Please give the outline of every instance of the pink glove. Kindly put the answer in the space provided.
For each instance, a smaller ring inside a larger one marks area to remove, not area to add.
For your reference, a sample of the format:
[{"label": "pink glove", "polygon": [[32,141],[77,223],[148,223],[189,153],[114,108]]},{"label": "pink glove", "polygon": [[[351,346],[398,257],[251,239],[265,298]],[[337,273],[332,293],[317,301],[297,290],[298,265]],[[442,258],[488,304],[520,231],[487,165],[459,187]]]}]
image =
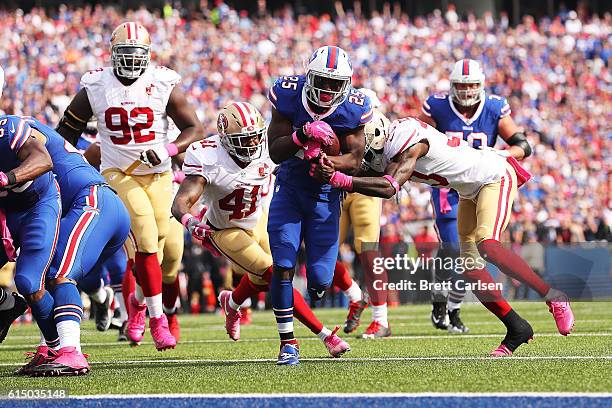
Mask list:
[{"label": "pink glove", "polygon": [[185,178],[186,176],[184,172],[180,170],[176,170],[173,174],[173,182],[177,184],[181,184]]},{"label": "pink glove", "polygon": [[351,191],[352,189],[353,177],[345,174],[339,171],[335,171],[330,179],[329,184],[333,187],[342,189],[347,191]]},{"label": "pink glove", "polygon": [[321,152],[320,142],[310,139],[312,140],[309,140],[304,144],[302,148],[304,152],[304,160],[311,160],[319,156]]},{"label": "pink glove", "polygon": [[192,232],[192,236],[205,248],[214,256],[217,257],[221,256],[221,254],[215,247],[212,242],[211,237],[213,231],[209,226],[202,222],[203,219],[208,209],[209,208],[205,205],[197,216],[191,217],[199,222],[198,226],[204,224],[204,231],[198,231],[197,233],[203,232],[203,237],[199,237],[193,234]]},{"label": "pink glove", "polygon": [[325,145],[332,145],[332,136],[335,134],[330,125],[323,121],[313,121],[305,124],[303,128],[304,134],[313,140]]},{"label": "pink glove", "polygon": [[0,172],[0,187],[4,187],[8,185],[9,185],[9,180],[7,174],[3,172]]},{"label": "pink glove", "polygon": [[448,194],[450,190],[450,188],[441,188],[440,191],[440,211],[442,214],[446,214],[452,211],[452,207],[449,202],[448,199]]}]

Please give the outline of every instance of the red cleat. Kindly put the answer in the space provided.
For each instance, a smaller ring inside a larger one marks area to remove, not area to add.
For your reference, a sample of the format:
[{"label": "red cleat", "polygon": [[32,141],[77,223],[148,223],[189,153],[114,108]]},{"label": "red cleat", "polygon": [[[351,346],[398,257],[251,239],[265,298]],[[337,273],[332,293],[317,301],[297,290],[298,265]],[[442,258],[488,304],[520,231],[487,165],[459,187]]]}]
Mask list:
[{"label": "red cleat", "polygon": [[85,355],[80,352],[74,347],[64,347],[57,351],[57,355],[54,359],[50,359],[45,363],[34,368],[30,373],[31,376],[37,377],[60,376],[75,376],[87,374],[90,370],[90,368]]},{"label": "red cleat", "polygon": [[53,359],[57,356],[57,352],[50,348],[45,345],[41,345],[37,347],[36,352],[26,352],[26,357],[31,360],[13,373],[16,375],[30,375],[33,369]]},{"label": "red cleat", "polygon": [[338,336],[336,334],[340,327],[336,325],[336,328],[332,331],[331,335],[327,337],[324,341],[324,343],[329,352],[332,357],[337,358],[341,357],[345,353],[351,350],[349,344]]},{"label": "red cleat", "polygon": [[574,316],[570,306],[570,302],[567,296],[563,292],[558,292],[558,296],[546,302],[549,308],[549,310],[555,320],[558,331],[564,336],[570,334],[574,326]]},{"label": "red cleat", "polygon": [[177,315],[177,313],[173,313],[171,314],[166,314],[167,319],[170,332],[175,339],[177,343],[179,342],[180,338],[180,324]]},{"label": "red cleat", "polygon": [[244,308],[246,309],[241,309],[241,312],[240,325],[248,325],[252,323],[252,309],[250,308]]},{"label": "red cleat", "polygon": [[360,318],[363,311],[368,305],[367,301],[361,300],[354,302],[350,302],[347,316],[343,330],[347,334],[355,331],[360,323]]},{"label": "red cleat", "polygon": [[242,315],[240,310],[235,310],[229,306],[229,300],[231,295],[231,291],[225,290],[220,292],[218,301],[225,316],[225,325],[227,333],[232,340],[236,341],[240,339],[240,319]]}]

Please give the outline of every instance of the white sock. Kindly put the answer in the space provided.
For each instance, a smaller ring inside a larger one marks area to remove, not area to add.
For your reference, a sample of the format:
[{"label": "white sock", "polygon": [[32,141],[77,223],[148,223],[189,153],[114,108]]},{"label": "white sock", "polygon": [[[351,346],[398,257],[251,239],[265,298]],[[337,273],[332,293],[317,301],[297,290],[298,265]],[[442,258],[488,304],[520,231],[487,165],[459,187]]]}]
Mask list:
[{"label": "white sock", "polygon": [[239,306],[242,308],[250,308],[252,305],[252,301],[250,297],[249,297]]},{"label": "white sock", "polygon": [[46,346],[46,341],[42,333],[40,335],[40,340],[39,345],[42,346]]},{"label": "white sock", "polygon": [[323,341],[328,337],[331,335],[332,331],[325,327],[323,327],[321,331],[316,335]]},{"label": "white sock", "polygon": [[[239,310],[241,306],[236,303],[235,302],[233,299],[233,294],[231,294],[229,300],[229,305],[232,309],[237,310]],[[245,302],[246,304],[246,301]]]},{"label": "white sock", "polygon": [[176,305],[170,308],[167,308],[164,304],[163,306],[163,312],[167,315],[175,314],[177,311],[177,307]]},{"label": "white sock", "polygon": [[163,309],[162,294],[160,294],[150,297],[145,297],[145,303],[146,303],[150,318],[157,318],[161,317],[163,313]]},{"label": "white sock", "polygon": [[452,311],[460,308],[463,302],[454,302],[449,299],[447,302],[447,309],[448,311]]},{"label": "white sock", "polygon": [[352,284],[348,290],[344,291],[344,293],[348,298],[350,302],[356,302],[362,300],[362,293],[360,288],[356,282],[352,280]]},{"label": "white sock", "polygon": [[120,320],[123,322],[127,321],[128,317],[128,315],[126,307],[123,296],[121,292],[117,293],[115,293],[115,301],[120,311]]},{"label": "white sock", "polygon": [[79,353],[81,352],[80,339],[80,323],[73,320],[65,320],[57,323],[57,330],[60,340],[60,348],[67,347],[75,347]]},{"label": "white sock", "polygon": [[105,302],[107,298],[107,292],[104,287],[105,286],[101,286],[94,292],[89,294],[89,295],[94,302],[101,304]]},{"label": "white sock", "polygon": [[140,305],[141,303],[141,305],[145,303],[145,297],[141,287],[137,284],[136,283],[135,290],[135,298]]},{"label": "white sock", "polygon": [[376,306],[375,305],[371,305],[372,313],[372,320],[377,322],[385,327],[388,327],[387,312],[387,303],[384,303],[384,304]]}]

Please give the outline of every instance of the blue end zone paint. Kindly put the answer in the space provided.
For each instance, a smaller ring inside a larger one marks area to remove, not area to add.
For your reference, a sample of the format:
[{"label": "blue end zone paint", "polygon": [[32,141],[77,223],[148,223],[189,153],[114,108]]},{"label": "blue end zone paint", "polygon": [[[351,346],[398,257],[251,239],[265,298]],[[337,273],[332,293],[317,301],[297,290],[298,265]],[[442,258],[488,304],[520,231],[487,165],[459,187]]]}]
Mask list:
[{"label": "blue end zone paint", "polygon": [[169,406],[173,408],[179,408],[195,406],[206,406],[234,408],[250,408],[257,407],[284,408],[299,404],[311,408],[327,408],[338,406],[390,408],[407,407],[444,408],[456,406],[463,406],[493,408],[530,406],[538,408],[568,406],[577,408],[584,407],[612,407],[612,397],[586,397],[582,396],[562,397],[517,396],[501,397],[497,396],[487,397],[482,396],[474,397],[417,397],[374,397],[370,395],[362,397],[355,396],[345,397],[276,397],[270,396],[265,398],[251,397],[213,398],[208,397],[146,398],[110,398],[47,400],[0,400],[0,407],[23,408],[95,408],[103,407],[116,408],[122,407],[131,408],[150,408],[154,406]]}]

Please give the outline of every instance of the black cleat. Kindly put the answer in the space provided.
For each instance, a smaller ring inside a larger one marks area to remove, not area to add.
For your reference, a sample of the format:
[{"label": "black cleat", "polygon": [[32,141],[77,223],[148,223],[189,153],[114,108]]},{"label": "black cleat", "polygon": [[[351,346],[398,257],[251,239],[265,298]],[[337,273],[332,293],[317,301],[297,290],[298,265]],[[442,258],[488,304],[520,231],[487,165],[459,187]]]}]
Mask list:
[{"label": "black cleat", "polygon": [[434,327],[441,330],[447,330],[449,322],[448,321],[447,311],[446,307],[447,303],[445,295],[436,294],[432,296],[432,304],[431,321]]},{"label": "black cleat", "polygon": [[119,332],[117,341],[121,342],[124,341],[128,341],[128,339],[126,333],[127,321],[125,321],[119,329]]},{"label": "black cleat", "polygon": [[110,327],[113,314],[110,307],[114,297],[114,291],[109,287],[104,287],[105,292],[106,290],[107,296],[104,303],[91,302],[96,304],[95,315],[96,329],[99,331],[107,331]]},{"label": "black cleat", "polygon": [[456,309],[448,312],[449,320],[448,329],[448,333],[461,334],[469,332],[469,328],[465,326],[460,317],[460,309]]},{"label": "black cleat", "polygon": [[360,323],[360,318],[363,310],[367,307],[368,303],[364,299],[354,302],[350,302],[348,314],[343,329],[346,334],[351,333],[356,330]]},{"label": "black cleat", "polygon": [[7,310],[0,310],[0,342],[1,344],[8,334],[9,329],[14,321],[24,313],[27,309],[27,303],[24,298],[16,293],[9,294],[14,297],[14,303],[13,307]]},{"label": "black cleat", "polygon": [[490,353],[491,356],[498,357],[511,356],[516,349],[522,344],[527,344],[533,337],[534,333],[531,325],[512,310],[502,320],[507,327],[507,333],[499,347]]}]

